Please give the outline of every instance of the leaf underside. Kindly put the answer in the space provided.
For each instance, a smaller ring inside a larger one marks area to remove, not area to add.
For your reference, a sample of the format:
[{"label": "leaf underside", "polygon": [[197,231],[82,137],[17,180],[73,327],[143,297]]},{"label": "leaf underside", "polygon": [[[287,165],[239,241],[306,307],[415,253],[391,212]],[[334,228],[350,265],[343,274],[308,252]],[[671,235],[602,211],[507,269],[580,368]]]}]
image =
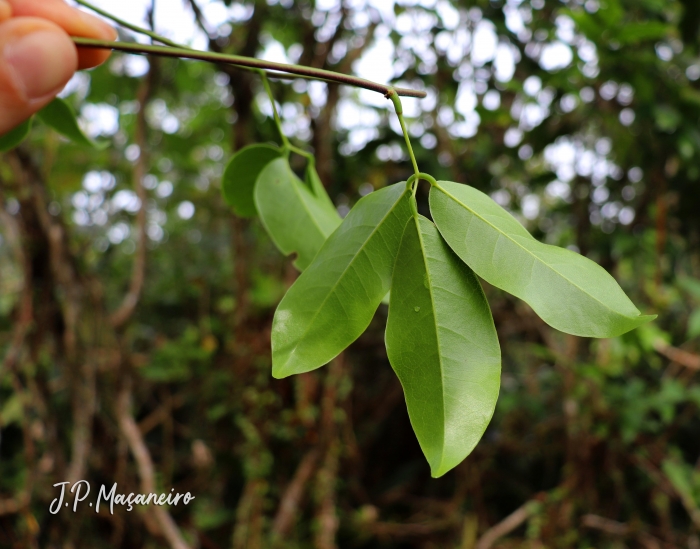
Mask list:
[{"label": "leaf underside", "polygon": [[406,191],[404,182],[368,194],[358,202],[335,232],[327,240],[311,264],[299,277],[281,301],[275,314],[272,331],[272,351],[273,377],[280,378],[313,370],[326,364],[362,334],[369,324],[380,303],[389,290],[394,263],[405,224],[411,216],[410,193]]},{"label": "leaf underside", "polygon": [[257,177],[267,164],[281,156],[281,151],[277,147],[264,144],[255,144],[244,147],[234,154],[227,166],[222,177],[222,190],[225,201],[239,217],[254,217],[257,213],[254,197],[254,188]]},{"label": "leaf underside", "polygon": [[255,184],[254,198],[256,207],[262,222],[271,238],[277,247],[284,255],[297,254],[294,266],[303,271],[311,262],[327,238],[340,224],[341,220],[335,209],[329,209],[325,203],[314,195],[308,188],[293,172],[286,158],[278,158],[267,164],[260,173]]},{"label": "leaf underside", "polygon": [[307,166],[305,174],[305,181],[315,196],[328,208],[337,214],[337,211],[334,205],[321,181],[314,164],[310,162]]},{"label": "leaf underside", "polygon": [[642,316],[611,275],[596,263],[573,251],[537,242],[518,221],[485,194],[469,186],[451,182],[440,181],[430,190],[430,208],[434,221],[443,237],[458,256],[484,280],[526,301],[547,324],[563,332],[586,337],[616,337],[653,319],[654,315]]},{"label": "leaf underside", "polygon": [[473,449],[483,434],[493,414],[499,393],[501,360],[499,343],[490,310],[481,286],[471,269],[460,260],[443,240],[433,223],[420,215],[407,222],[394,268],[388,320],[385,337],[388,357],[402,385],[412,426],[430,466],[433,478],[441,476],[461,462]]},{"label": "leaf underside", "polygon": [[23,142],[30,132],[32,123],[32,118],[30,118],[0,137],[0,152],[6,152],[16,147]]},{"label": "leaf underside", "polygon": [[75,143],[91,147],[99,150],[103,150],[108,146],[108,142],[96,142],[85,135],[79,126],[76,115],[71,106],[65,101],[60,98],[56,98],[37,113],[38,118],[43,122],[65,137],[69,139]]}]

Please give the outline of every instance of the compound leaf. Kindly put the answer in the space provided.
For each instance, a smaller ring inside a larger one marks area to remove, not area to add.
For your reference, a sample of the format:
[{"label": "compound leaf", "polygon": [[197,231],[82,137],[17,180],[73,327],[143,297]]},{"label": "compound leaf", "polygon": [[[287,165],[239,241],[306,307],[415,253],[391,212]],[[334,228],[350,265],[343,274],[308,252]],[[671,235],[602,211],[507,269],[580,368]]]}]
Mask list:
[{"label": "compound leaf", "polygon": [[309,267],[300,275],[279,304],[274,317],[272,332],[272,352],[273,376],[279,378],[313,370],[326,364],[356,339],[367,327],[380,303],[389,290],[394,263],[404,226],[411,215],[410,196],[404,183],[399,183],[372,193],[361,199],[325,243]]},{"label": "compound leaf", "polygon": [[572,251],[538,242],[518,221],[485,194],[467,185],[440,181],[430,191],[430,207],[433,218],[442,236],[459,257],[486,281],[526,301],[543,320],[560,331],[583,337],[616,337],[653,319],[654,315],[642,316],[611,275],[594,262]]},{"label": "compound leaf", "polygon": [[22,123],[0,137],[0,152],[6,152],[16,147],[23,142],[31,130],[32,118],[29,118]]},{"label": "compound leaf", "polygon": [[78,144],[89,146],[99,150],[103,150],[108,146],[108,142],[96,142],[85,135],[79,126],[76,115],[72,108],[67,102],[60,98],[56,98],[37,113],[38,118],[43,122],[65,137]]},{"label": "compound leaf", "polygon": [[430,466],[433,478],[441,476],[461,462],[473,449],[483,434],[494,412],[500,385],[500,348],[489,306],[476,276],[449,248],[432,222],[421,216],[417,216],[408,221],[404,231],[394,269],[385,341],[389,360],[402,385],[412,426]]},{"label": "compound leaf", "polygon": [[254,217],[257,213],[254,197],[254,188],[257,178],[263,169],[272,161],[281,156],[281,151],[277,147],[265,144],[253,144],[245,147],[236,152],[229,162],[223,174],[222,181],[222,191],[226,203],[231,206],[236,214],[242,217]]},{"label": "compound leaf", "polygon": [[311,262],[327,238],[340,224],[341,220],[335,209],[329,210],[322,201],[317,198],[293,172],[286,158],[277,158],[266,165],[258,176],[255,186],[254,195],[256,208],[268,233],[279,250],[286,255],[297,253],[294,265],[300,270],[304,270]]}]

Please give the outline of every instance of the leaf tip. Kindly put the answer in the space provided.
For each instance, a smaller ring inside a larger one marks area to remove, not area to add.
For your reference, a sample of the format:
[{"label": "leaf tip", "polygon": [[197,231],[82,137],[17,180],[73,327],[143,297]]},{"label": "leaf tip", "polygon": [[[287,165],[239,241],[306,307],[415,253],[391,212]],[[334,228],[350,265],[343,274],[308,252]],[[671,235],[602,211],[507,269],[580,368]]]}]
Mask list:
[{"label": "leaf tip", "polygon": [[439,463],[435,464],[430,464],[431,470],[431,478],[439,478],[443,476],[450,471],[457,465],[456,463],[451,465],[446,464],[443,459]]},{"label": "leaf tip", "polygon": [[290,374],[285,373],[280,369],[273,366],[272,373],[272,377],[279,380],[288,377]]}]

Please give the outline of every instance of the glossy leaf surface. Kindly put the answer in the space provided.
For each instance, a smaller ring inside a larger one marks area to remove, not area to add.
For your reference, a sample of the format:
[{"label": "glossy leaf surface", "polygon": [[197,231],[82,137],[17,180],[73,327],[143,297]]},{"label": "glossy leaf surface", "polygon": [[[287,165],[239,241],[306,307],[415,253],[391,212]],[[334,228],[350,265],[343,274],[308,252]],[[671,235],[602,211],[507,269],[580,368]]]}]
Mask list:
[{"label": "glossy leaf surface", "polygon": [[277,147],[265,144],[255,144],[244,147],[234,154],[227,166],[222,177],[222,190],[225,201],[231,206],[236,214],[242,217],[254,217],[257,213],[254,197],[254,188],[257,177],[268,164],[281,156],[281,151]]},{"label": "glossy leaf surface", "polygon": [[326,364],[362,334],[369,324],[380,303],[389,290],[394,263],[405,224],[411,215],[410,194],[405,188],[405,183],[399,183],[372,193],[361,199],[325,243],[312,263],[297,279],[280,303],[274,317],[272,333],[272,350],[273,376],[279,378],[313,370]]},{"label": "glossy leaf surface", "polygon": [[412,426],[431,468],[432,476],[439,477],[457,465],[471,452],[482,436],[493,414],[499,393],[501,361],[499,344],[489,306],[476,275],[449,248],[432,222],[421,216],[416,216],[408,222],[403,235],[394,270],[386,336],[387,353],[392,366],[401,381]]},{"label": "glossy leaf surface", "polygon": [[45,107],[37,113],[38,118],[43,122],[65,137],[78,144],[89,146],[100,150],[104,149],[109,145],[105,142],[96,142],[85,135],[79,126],[76,115],[71,106],[65,101],[60,98],[56,98]]},{"label": "glossy leaf surface", "polygon": [[30,118],[0,137],[0,152],[6,152],[16,147],[23,142],[31,130],[32,118]]},{"label": "glossy leaf surface", "polygon": [[611,275],[596,263],[573,251],[537,242],[519,222],[484,193],[466,185],[441,181],[430,190],[430,207],[433,218],[443,237],[460,258],[486,281],[526,301],[543,320],[558,330],[578,336],[593,337],[615,337],[651,320],[656,316],[642,316]]},{"label": "glossy leaf surface", "polygon": [[294,265],[300,270],[304,270],[312,261],[327,238],[341,224],[341,219],[335,210],[329,210],[292,171],[286,158],[279,158],[267,164],[258,177],[255,186],[255,205],[265,228],[279,250],[286,255],[297,253]]}]

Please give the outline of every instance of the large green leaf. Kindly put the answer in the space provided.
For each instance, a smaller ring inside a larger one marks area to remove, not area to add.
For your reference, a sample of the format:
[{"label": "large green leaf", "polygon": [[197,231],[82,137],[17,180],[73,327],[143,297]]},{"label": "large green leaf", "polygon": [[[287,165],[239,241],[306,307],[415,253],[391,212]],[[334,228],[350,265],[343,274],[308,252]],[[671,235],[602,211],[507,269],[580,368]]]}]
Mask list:
[{"label": "large green leaf", "polygon": [[433,218],[443,237],[462,260],[488,282],[526,301],[544,321],[557,329],[574,335],[592,337],[616,337],[656,317],[642,316],[611,275],[594,262],[570,250],[540,243],[514,218],[485,194],[467,185],[440,181],[430,191],[430,207]]},{"label": "large green leaf", "polygon": [[92,147],[100,150],[105,149],[109,144],[105,142],[96,142],[85,135],[78,124],[76,114],[67,102],[60,98],[56,98],[36,114],[40,120],[55,130],[75,143]]},{"label": "large green leaf", "polygon": [[242,217],[254,217],[257,213],[254,198],[254,188],[256,180],[263,169],[272,161],[280,157],[282,153],[277,147],[265,144],[255,144],[244,147],[234,154],[223,173],[222,182],[222,190],[225,201],[231,206],[236,214]]},{"label": "large green leaf", "polygon": [[335,209],[329,209],[322,200],[316,197],[300,179],[293,173],[286,158],[278,158],[265,166],[256,180],[254,195],[256,208],[267,231],[277,247],[285,255],[296,253],[295,267],[303,271],[311,262],[327,238],[342,222]]},{"label": "large green leaf", "polygon": [[299,276],[280,303],[274,317],[272,333],[272,350],[273,376],[279,378],[316,369],[330,361],[358,337],[367,327],[380,303],[389,290],[394,263],[404,226],[411,215],[410,196],[404,183],[399,183],[370,194],[360,200],[322,247],[312,264]]},{"label": "large green leaf", "polygon": [[27,136],[31,130],[32,118],[29,118],[22,123],[0,137],[0,152],[6,152],[18,146]]},{"label": "large green leaf", "polygon": [[476,276],[449,248],[432,222],[421,216],[415,216],[406,225],[394,269],[386,334],[386,346],[389,359],[402,384],[411,422],[421,447],[430,465],[432,476],[439,477],[460,463],[473,449],[483,434],[494,412],[500,386],[500,348],[489,306]]}]

